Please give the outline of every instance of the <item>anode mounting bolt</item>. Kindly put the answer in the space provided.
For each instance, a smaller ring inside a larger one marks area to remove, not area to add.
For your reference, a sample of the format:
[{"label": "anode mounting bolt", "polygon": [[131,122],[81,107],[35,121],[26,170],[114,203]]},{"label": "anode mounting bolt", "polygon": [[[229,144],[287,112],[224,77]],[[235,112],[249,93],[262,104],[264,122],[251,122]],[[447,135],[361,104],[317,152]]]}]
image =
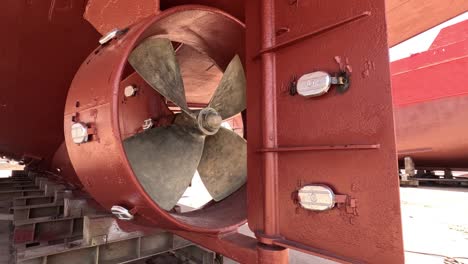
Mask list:
[{"label": "anode mounting bolt", "polygon": [[144,120],[144,121],[142,126],[143,130],[147,130],[153,127],[154,125],[153,120],[151,118]]},{"label": "anode mounting bolt", "polygon": [[132,85],[129,85],[125,87],[124,92],[125,97],[131,97],[135,96],[138,90],[137,87],[136,87]]},{"label": "anode mounting bolt", "polygon": [[71,129],[71,133],[72,139],[75,144],[80,144],[85,143],[87,142],[89,138],[88,129],[87,125],[79,122],[75,123],[73,123]]},{"label": "anode mounting bolt", "polygon": [[102,45],[106,44],[111,41],[111,40],[124,33],[124,31],[120,29],[114,29],[104,35],[99,39],[99,43]]}]

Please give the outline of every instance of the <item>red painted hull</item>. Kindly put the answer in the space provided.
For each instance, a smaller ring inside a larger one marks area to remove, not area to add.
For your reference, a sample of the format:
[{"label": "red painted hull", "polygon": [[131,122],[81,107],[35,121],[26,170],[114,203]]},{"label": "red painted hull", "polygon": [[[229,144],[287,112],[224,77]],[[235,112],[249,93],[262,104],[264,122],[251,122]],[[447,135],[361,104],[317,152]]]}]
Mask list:
[{"label": "red painted hull", "polygon": [[395,111],[397,146],[399,157],[411,156],[414,160],[417,167],[453,168],[468,169],[468,124],[466,120],[468,113],[468,86],[466,82],[466,75],[468,71],[468,20],[443,30],[433,44],[431,49],[427,51],[396,62],[392,63],[392,83]]},{"label": "red painted hull", "polygon": [[468,96],[459,96],[455,97],[441,99],[398,108],[395,112],[397,142],[399,158],[403,158],[408,155],[414,159],[416,166],[421,167],[450,168],[468,168],[468,123],[464,120],[468,115]]}]

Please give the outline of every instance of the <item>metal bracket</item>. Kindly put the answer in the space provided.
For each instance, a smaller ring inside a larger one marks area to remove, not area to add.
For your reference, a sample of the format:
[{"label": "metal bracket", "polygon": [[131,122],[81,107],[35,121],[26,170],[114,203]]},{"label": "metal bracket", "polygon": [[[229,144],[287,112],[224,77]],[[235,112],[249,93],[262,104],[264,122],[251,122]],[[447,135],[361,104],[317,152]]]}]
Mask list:
[{"label": "metal bracket", "polygon": [[343,93],[344,93],[349,89],[350,83],[350,74],[346,71],[340,71],[339,73],[335,74],[335,76],[331,78],[331,84],[336,86],[337,91],[342,94]]},{"label": "metal bracket", "polygon": [[347,213],[355,215],[357,215],[357,199],[351,197],[347,195],[335,195],[336,207],[338,208],[342,208],[344,207]]},{"label": "metal bracket", "polygon": [[102,36],[99,40],[100,45],[104,45],[108,43],[112,40],[116,38],[121,35],[125,34],[129,29],[127,28],[125,29],[114,29]]},{"label": "metal bracket", "polygon": [[130,221],[134,219],[134,215],[127,209],[121,206],[115,205],[111,207],[111,210],[112,214],[116,216],[119,220],[128,221]]}]

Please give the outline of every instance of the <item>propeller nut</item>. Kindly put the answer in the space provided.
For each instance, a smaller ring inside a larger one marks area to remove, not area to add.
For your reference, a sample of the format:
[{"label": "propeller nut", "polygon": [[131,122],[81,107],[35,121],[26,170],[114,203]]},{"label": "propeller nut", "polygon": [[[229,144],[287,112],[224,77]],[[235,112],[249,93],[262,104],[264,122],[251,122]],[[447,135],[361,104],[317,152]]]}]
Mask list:
[{"label": "propeller nut", "polygon": [[213,135],[217,133],[221,126],[222,122],[222,118],[215,109],[211,108],[206,108],[202,110],[201,110],[199,114],[198,115],[198,124],[199,128],[204,134],[209,135]]}]

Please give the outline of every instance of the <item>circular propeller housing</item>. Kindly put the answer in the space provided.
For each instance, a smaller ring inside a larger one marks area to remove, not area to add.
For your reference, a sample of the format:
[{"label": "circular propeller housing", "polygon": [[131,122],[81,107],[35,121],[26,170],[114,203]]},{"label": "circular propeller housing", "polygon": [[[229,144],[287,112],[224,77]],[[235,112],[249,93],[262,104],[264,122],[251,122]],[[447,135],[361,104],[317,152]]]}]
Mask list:
[{"label": "circular propeller housing", "polygon": [[[166,38],[160,38],[156,36],[146,39],[131,52],[129,62],[139,75],[158,93],[181,109],[182,113],[176,116],[174,123],[169,127],[159,127],[143,133],[138,133],[124,141],[124,147],[134,172],[146,191],[160,207],[166,210],[171,210],[177,203],[187,188],[197,169],[205,185],[215,201],[220,201],[240,188],[245,183],[247,166],[245,141],[233,132],[229,132],[224,129],[216,136],[217,140],[208,140],[207,137],[216,135],[220,129],[223,119],[228,119],[245,110],[246,92],[246,82],[243,67],[238,55],[234,56],[224,72],[223,76],[207,107],[195,113],[189,109],[186,98],[184,84],[172,42]],[[219,167],[224,170],[215,170]],[[236,163],[235,167],[230,163]]]},{"label": "circular propeller housing", "polygon": [[[230,232],[246,221],[246,141],[236,133],[223,127],[222,123],[245,110],[245,74],[242,66],[244,35],[244,26],[236,19],[216,9],[197,6],[184,6],[165,11],[130,28],[126,34],[97,49],[89,56],[76,75],[68,94],[65,115],[65,135],[71,134],[70,128],[74,122],[80,122],[96,129],[87,143],[76,145],[71,138],[65,139],[73,165],[85,188],[100,204],[109,209],[113,206],[123,206],[134,214],[133,222],[137,224],[172,229],[211,233]],[[197,170],[203,183],[213,198],[212,202],[197,210],[184,213],[177,212],[174,207],[190,184]],[[129,86],[136,87],[136,93],[130,97],[125,96],[125,88]],[[154,126],[142,128],[143,122],[151,119]]]}]

